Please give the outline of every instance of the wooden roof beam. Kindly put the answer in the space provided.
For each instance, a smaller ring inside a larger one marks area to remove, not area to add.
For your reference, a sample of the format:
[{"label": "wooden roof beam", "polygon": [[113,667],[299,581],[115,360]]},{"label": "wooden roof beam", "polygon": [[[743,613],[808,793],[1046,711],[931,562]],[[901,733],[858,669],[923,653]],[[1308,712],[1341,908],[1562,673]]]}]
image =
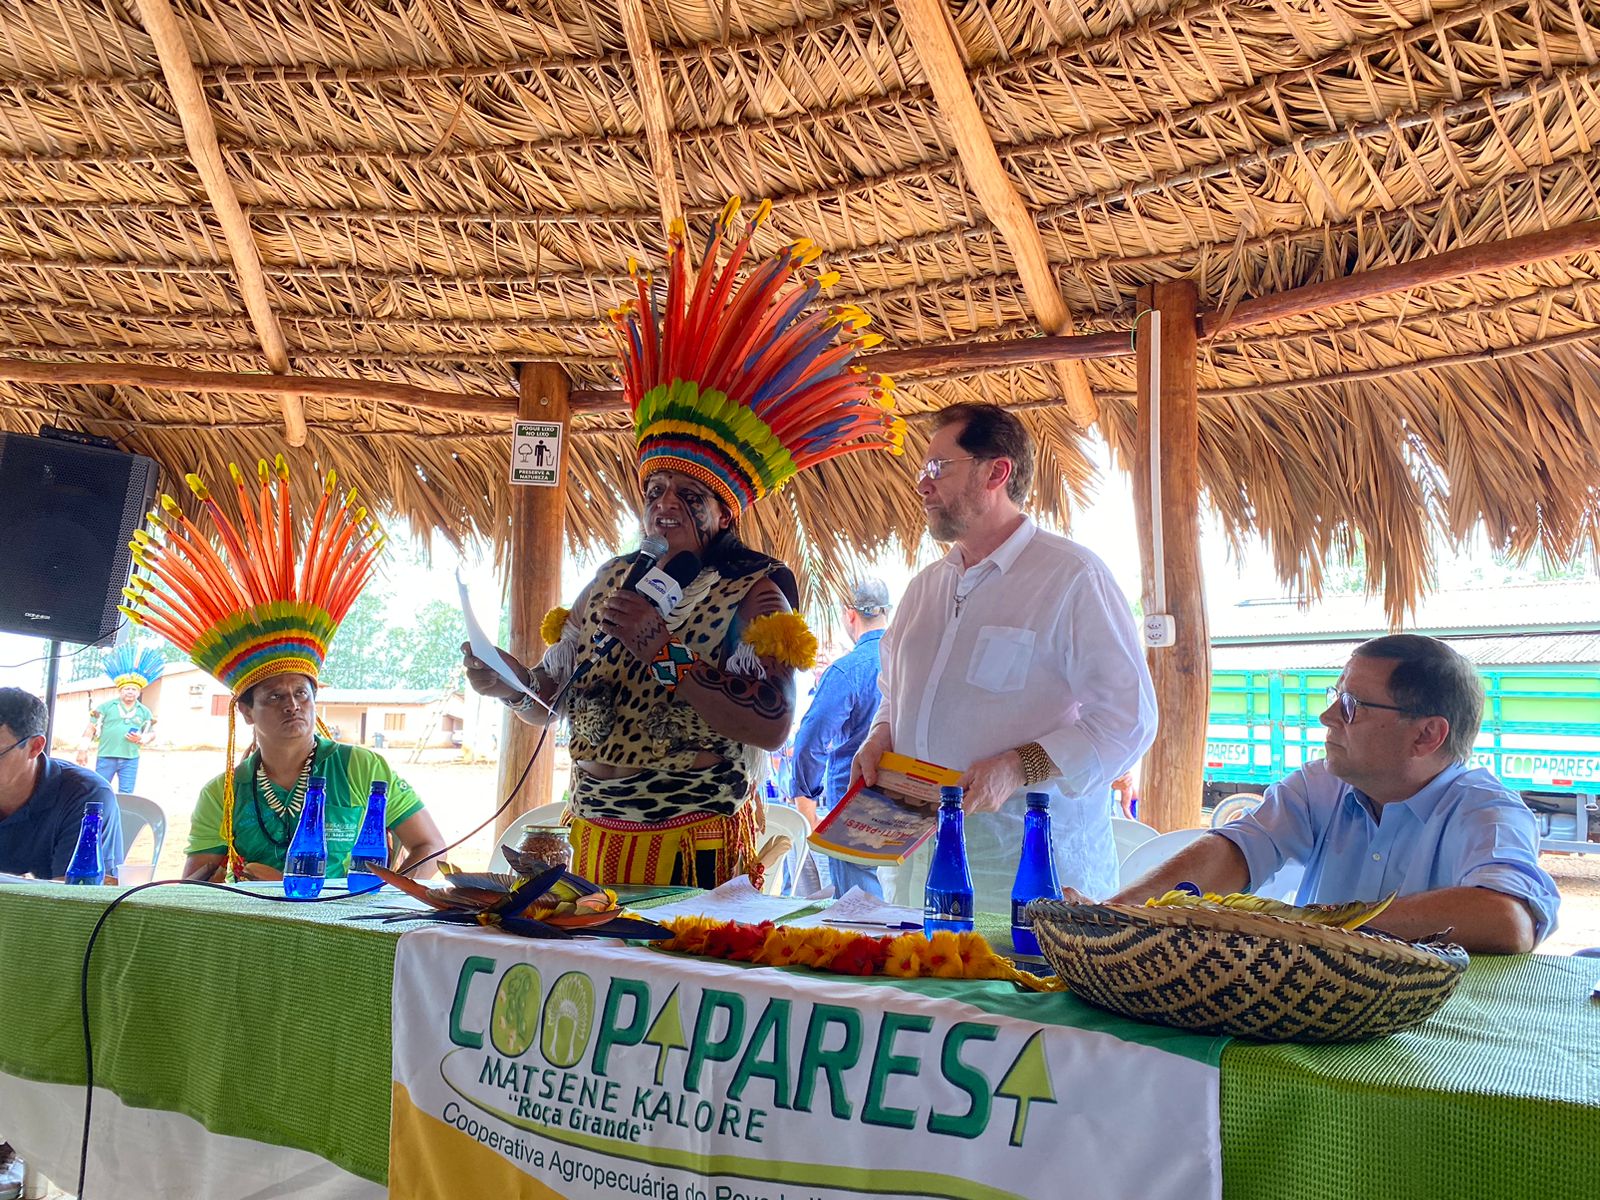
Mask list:
[{"label": "wooden roof beam", "polygon": [[[1057,283],[1037,224],[1005,169],[977,103],[943,0],[897,0],[897,7],[977,199],[1010,250],[1035,317],[1047,334],[1072,334],[1075,326]],[[1094,427],[1099,410],[1082,365],[1069,360],[1056,365],[1069,417],[1083,430]]]},{"label": "wooden roof beam", "polygon": [[667,100],[657,50],[650,37],[641,0],[619,0],[619,12],[636,83],[636,95],[644,121],[647,147],[664,225],[669,232],[683,223],[685,214],[671,142],[673,123]]},{"label": "wooden roof beam", "polygon": [[[222,157],[215,126],[190,50],[169,0],[135,0],[142,21],[153,42],[185,134],[187,146],[223,233],[236,273],[239,288],[269,368],[279,375],[288,372],[288,348],[269,300],[260,254]],[[279,392],[287,444],[302,447],[308,439],[302,401],[297,393]]]},{"label": "wooden roof beam", "polygon": [[1201,317],[1201,338],[1210,339],[1248,327],[1279,321],[1468,276],[1512,269],[1540,261],[1600,250],[1600,221],[1588,221],[1496,242],[1474,245],[1241,302],[1229,309],[1208,312]]},{"label": "wooden roof beam", "polygon": [[[0,358],[0,382],[20,382],[47,385],[106,385],[151,388],[191,394],[254,393],[298,400],[305,397],[399,404],[434,411],[472,416],[515,416],[517,399],[436,391],[397,383],[338,378],[203,371],[130,363],[63,362]],[[299,444],[306,442],[303,431]]]}]

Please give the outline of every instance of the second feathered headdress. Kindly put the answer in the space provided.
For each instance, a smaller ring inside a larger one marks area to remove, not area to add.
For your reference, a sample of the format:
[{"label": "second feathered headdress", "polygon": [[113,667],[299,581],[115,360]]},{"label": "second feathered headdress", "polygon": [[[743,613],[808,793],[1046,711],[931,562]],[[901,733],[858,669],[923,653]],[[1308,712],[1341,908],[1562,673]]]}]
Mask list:
[{"label": "second feathered headdress", "polygon": [[336,498],[336,477],[330,472],[301,549],[289,497],[287,464],[280,454],[274,464],[258,463],[259,490],[255,502],[247,495],[243,472],[230,463],[242,523],[232,521],[197,474],[185,478],[214,525],[221,550],[213,546],[172,497],[164,495],[150,519],[151,531],[136,531],[132,545],[135,563],[145,571],[131,579],[122,611],[137,623],[167,638],[236,696],[273,675],[294,671],[316,680],[336,630],[372,573],[384,539],[352,489]]},{"label": "second feathered headdress", "polygon": [[103,667],[117,689],[130,685],[135,686],[142,690],[155,681],[162,673],[165,664],[160,651],[152,647],[140,647],[131,642],[123,642],[106,653],[103,658]]}]

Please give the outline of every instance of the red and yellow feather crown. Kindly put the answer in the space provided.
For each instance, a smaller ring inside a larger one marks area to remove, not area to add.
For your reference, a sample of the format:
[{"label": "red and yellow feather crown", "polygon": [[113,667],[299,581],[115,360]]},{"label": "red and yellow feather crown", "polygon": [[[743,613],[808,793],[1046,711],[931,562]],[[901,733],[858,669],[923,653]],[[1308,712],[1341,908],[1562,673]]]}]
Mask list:
[{"label": "red and yellow feather crown", "polygon": [[273,465],[258,463],[259,490],[254,504],[247,494],[244,474],[230,462],[242,523],[235,525],[197,474],[185,480],[210,517],[223,550],[218,551],[171,497],[163,494],[146,530],[136,531],[132,545],[135,562],[145,572],[131,578],[122,610],[131,620],[164,636],[237,695],[271,676],[295,671],[316,680],[335,632],[371,575],[385,539],[352,488],[336,500],[336,475],[330,471],[306,536],[303,556],[296,556],[298,539],[289,494],[287,464],[280,454]]},{"label": "red and yellow feather crown", "polygon": [[901,453],[905,425],[893,412],[891,379],[851,365],[856,354],[882,340],[864,331],[872,319],[853,304],[807,310],[818,294],[838,280],[832,272],[785,292],[795,272],[812,264],[820,252],[807,240],[796,241],[754,267],[741,285],[735,285],[752,236],[771,212],[770,202],[762,203],[718,270],[723,243],[738,216],[739,200],[733,199],[718,217],[697,269],[688,260],[681,223],[670,230],[665,295],[630,262],[638,300],[612,312],[613,331],[620,352],[624,393],[634,414],[640,479],[661,468],[684,472],[711,487],[736,515],[803,469],[842,454],[872,449]]}]

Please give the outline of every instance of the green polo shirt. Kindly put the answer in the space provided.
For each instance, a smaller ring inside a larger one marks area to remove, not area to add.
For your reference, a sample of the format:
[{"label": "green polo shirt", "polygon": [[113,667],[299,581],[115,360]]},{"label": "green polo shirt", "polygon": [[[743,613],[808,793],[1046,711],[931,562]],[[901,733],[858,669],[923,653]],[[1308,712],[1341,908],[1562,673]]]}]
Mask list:
[{"label": "green polo shirt", "polygon": [[96,707],[95,714],[98,724],[98,755],[103,758],[138,758],[141,746],[128,740],[127,733],[143,730],[154,718],[153,711],[137,700],[131,712],[124,708],[120,698],[115,698]]},{"label": "green polo shirt", "polygon": [[[388,781],[386,824],[392,830],[425,807],[410,785],[394,773],[382,756],[364,747],[341,744],[318,736],[311,774],[326,779],[326,836],[328,852],[327,878],[342,878],[348,873],[349,855],[360,829],[373,780]],[[280,816],[259,793],[256,775],[259,754],[252,751],[234,770],[235,801],[234,814],[235,844],[243,859],[282,869],[299,814]],[[224,776],[220,774],[203,786],[191,822],[187,854],[223,854],[226,848],[221,834]]]}]

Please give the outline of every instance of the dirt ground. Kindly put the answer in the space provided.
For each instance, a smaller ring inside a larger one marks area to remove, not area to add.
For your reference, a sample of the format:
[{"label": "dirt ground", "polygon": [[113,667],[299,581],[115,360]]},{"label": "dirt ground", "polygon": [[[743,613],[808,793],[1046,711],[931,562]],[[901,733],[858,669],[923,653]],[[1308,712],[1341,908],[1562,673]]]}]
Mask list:
[{"label": "dirt ground", "polygon": [[[487,763],[463,764],[454,750],[425,750],[419,762],[409,762],[410,750],[389,751],[390,764],[417,789],[449,842],[453,841],[484,821],[497,805],[495,764]],[[156,877],[175,877],[181,868],[188,831],[189,808],[201,785],[222,768],[221,752],[156,750],[147,751],[141,766],[137,792],[159,802],[168,814],[168,830]],[[1600,855],[1546,855],[1541,860],[1560,887],[1563,899],[1558,929],[1540,947],[1544,953],[1569,953],[1580,948],[1600,946]],[[491,831],[485,828],[447,856],[466,869],[485,868],[493,847]],[[564,749],[556,748],[556,795],[564,791],[570,766]],[[149,858],[148,833],[129,850],[130,862]],[[519,812],[533,806],[519,803]]]}]

